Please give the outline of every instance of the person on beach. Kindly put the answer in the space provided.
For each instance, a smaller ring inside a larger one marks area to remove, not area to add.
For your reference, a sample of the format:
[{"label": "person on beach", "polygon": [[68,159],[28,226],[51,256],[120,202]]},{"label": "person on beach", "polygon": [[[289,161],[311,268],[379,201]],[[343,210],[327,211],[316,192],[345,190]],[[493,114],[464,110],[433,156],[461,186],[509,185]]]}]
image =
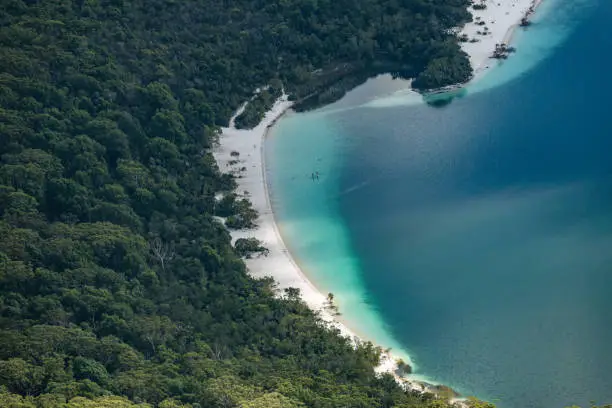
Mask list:
[{"label": "person on beach", "polygon": [[316,174],[316,179],[319,180],[319,172],[318,171],[314,174]]},{"label": "person on beach", "polygon": [[315,179],[315,174],[313,173],[311,173],[312,181],[316,180]]}]

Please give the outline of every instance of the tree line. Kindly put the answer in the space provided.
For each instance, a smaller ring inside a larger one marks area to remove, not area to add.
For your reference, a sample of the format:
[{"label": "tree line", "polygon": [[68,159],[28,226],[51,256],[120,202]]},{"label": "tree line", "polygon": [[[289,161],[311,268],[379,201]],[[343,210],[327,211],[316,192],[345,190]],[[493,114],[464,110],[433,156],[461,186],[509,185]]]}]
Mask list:
[{"label": "tree line", "polygon": [[[236,228],[250,227],[257,219],[248,201],[236,199],[234,178],[220,173],[210,151],[221,127],[241,103],[253,96],[253,90],[272,84],[237,122],[241,127],[253,126],[282,87],[296,98],[312,93],[314,84],[339,66],[370,67],[381,61],[417,78],[424,88],[460,81],[470,75],[465,56],[446,29],[468,18],[465,0],[181,0],[4,0],[0,9],[0,407],[158,407],[162,408],[297,407],[444,407],[448,404],[431,396],[404,392],[390,375],[376,376],[373,370],[381,351],[367,342],[356,347],[327,326],[291,290],[279,299],[273,281],[249,278],[240,256],[259,249],[255,243],[243,241],[234,249],[228,232],[215,216],[229,217]],[[221,193],[228,197],[218,204],[214,196]]]}]

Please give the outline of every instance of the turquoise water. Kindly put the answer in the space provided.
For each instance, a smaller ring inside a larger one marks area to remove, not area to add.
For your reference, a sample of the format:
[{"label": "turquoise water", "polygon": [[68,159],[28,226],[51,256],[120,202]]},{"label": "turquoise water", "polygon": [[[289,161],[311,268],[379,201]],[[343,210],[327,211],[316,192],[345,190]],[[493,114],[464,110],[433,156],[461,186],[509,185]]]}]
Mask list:
[{"label": "turquoise water", "polygon": [[[376,305],[370,302],[360,272],[360,260],[352,249],[349,234],[340,214],[337,186],[344,158],[342,154],[342,139],[337,137],[341,133],[334,123],[323,119],[303,121],[302,115],[290,114],[282,119],[269,135],[266,162],[272,204],[277,222],[285,243],[304,271],[319,290],[325,293],[332,292],[341,310],[341,318],[350,322],[350,327],[359,334],[398,351],[397,355],[409,361],[409,355],[402,351],[378,313]],[[312,181],[312,172],[319,172],[319,180]],[[285,138],[286,134],[291,134],[292,138]]]},{"label": "turquoise water", "polygon": [[[612,39],[607,28],[612,18],[612,3],[594,0],[546,1],[533,27],[517,36],[518,54],[469,88],[466,96],[441,109],[424,105],[419,97],[405,90],[407,84],[384,77],[371,81],[332,106],[306,114],[293,114],[281,120],[267,143],[267,166],[275,212],[287,245],[319,289],[336,294],[343,317],[365,337],[410,356],[422,376],[495,402],[502,408],[562,407],[594,401],[612,403],[612,160],[611,84],[608,80]],[[310,180],[313,170],[321,173],[318,181]]]}]

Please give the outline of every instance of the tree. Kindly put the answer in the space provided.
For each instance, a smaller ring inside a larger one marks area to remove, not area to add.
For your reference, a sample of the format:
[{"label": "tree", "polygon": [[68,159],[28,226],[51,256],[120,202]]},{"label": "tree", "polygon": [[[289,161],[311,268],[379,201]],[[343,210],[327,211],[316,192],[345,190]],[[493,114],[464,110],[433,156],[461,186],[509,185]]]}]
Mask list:
[{"label": "tree", "polygon": [[243,408],[299,408],[305,406],[299,402],[286,397],[279,393],[275,392],[273,393],[267,393],[254,399],[250,401],[244,401],[239,405]]},{"label": "tree", "polygon": [[149,247],[151,251],[160,264],[164,272],[166,263],[173,259],[175,255],[174,251],[168,243],[164,242],[158,237],[149,242]]},{"label": "tree", "polygon": [[259,253],[264,255],[265,257],[270,251],[263,246],[261,241],[255,238],[240,238],[235,242],[234,246],[237,254],[244,257],[249,258],[254,254]]}]

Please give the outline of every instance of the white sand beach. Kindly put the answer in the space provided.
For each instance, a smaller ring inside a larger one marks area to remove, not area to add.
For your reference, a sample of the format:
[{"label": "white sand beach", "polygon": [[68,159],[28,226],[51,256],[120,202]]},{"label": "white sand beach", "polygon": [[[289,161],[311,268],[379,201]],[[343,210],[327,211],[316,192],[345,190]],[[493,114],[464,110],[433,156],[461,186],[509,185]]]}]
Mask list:
[{"label": "white sand beach", "polygon": [[[234,120],[243,110],[246,104],[241,107],[230,121],[230,126],[222,129],[218,146],[212,151],[221,171],[235,174],[238,185],[237,193],[249,199],[259,214],[256,228],[231,232],[233,242],[240,238],[254,237],[260,240],[269,251],[268,255],[245,260],[249,273],[254,277],[273,277],[280,290],[291,287],[299,289],[303,300],[312,309],[319,312],[323,320],[340,331],[345,336],[355,341],[370,340],[361,338],[344,323],[335,318],[329,309],[326,294],[319,291],[302,271],[290,254],[284,243],[276,224],[269,199],[265,171],[263,144],[268,130],[292,105],[286,95],[279,99],[257,127],[249,130],[235,129]],[[379,373],[387,372],[394,375],[396,379],[408,388],[423,391],[427,386],[413,379],[401,378],[396,375],[397,366],[396,362],[398,358],[386,351],[382,356],[381,363],[375,370]],[[239,152],[237,163],[229,164],[237,158],[230,156],[232,152]],[[380,344],[383,349],[387,346]]]},{"label": "white sand beach", "polygon": [[467,24],[459,31],[459,35],[467,34],[468,40],[477,38],[478,42],[465,42],[461,44],[462,48],[469,56],[471,64],[474,70],[474,77],[472,81],[479,79],[490,68],[494,67],[498,62],[494,59],[490,58],[495,50],[497,44],[510,45],[513,33],[524,17],[538,6],[541,0],[476,0],[474,4],[484,4],[487,8],[480,10],[469,8],[473,16],[473,21]]},{"label": "white sand beach", "polygon": [[[238,184],[237,193],[243,197],[245,191],[249,193],[244,197],[249,199],[258,213],[257,228],[248,230],[232,231],[232,242],[240,238],[254,237],[262,241],[264,246],[270,251],[268,255],[245,260],[250,274],[255,277],[272,276],[278,284],[279,290],[291,287],[300,289],[303,300],[314,310],[320,311],[323,318],[340,329],[343,334],[352,338],[354,334],[343,325],[337,323],[325,309],[326,296],[318,291],[302,272],[285,246],[276,225],[269,200],[265,175],[263,144],[268,128],[293,104],[284,97],[278,100],[259,125],[251,130],[236,129],[232,118],[229,128],[223,128],[218,148],[213,151],[221,172],[234,172],[241,175],[236,180]],[[237,164],[230,165],[229,161],[237,159],[229,154],[234,151],[240,153]],[[237,117],[242,111],[241,109],[233,116]],[[245,167],[244,171],[238,170]]]}]

